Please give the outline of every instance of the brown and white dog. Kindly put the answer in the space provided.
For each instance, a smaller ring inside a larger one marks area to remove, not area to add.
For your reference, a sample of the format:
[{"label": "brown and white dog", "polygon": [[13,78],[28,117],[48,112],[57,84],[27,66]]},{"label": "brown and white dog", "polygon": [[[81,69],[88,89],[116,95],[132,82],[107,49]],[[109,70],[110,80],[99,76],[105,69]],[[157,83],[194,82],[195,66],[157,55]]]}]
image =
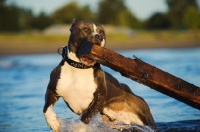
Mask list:
[{"label": "brown and white dog", "polygon": [[101,46],[105,46],[106,39],[105,32],[104,28],[100,25],[87,21],[77,21],[79,22],[74,22],[70,29],[71,33],[68,43],[68,52],[57,67],[51,72],[50,79],[47,89],[45,97],[45,104],[43,110],[44,115],[49,126],[49,127],[55,131],[59,131],[60,123],[57,116],[54,112],[52,108],[54,104],[58,101],[59,97],[62,97],[70,109],[75,113],[81,116],[81,121],[85,123],[89,123],[90,119],[98,112],[102,115],[104,120],[110,122],[123,122],[127,124],[135,124],[142,125],[155,126],[155,123],[148,106],[146,102],[140,97],[134,94],[127,85],[120,83],[111,75],[103,71],[98,63],[84,56],[77,55],[77,51],[81,43],[86,41],[91,42],[97,44]]}]

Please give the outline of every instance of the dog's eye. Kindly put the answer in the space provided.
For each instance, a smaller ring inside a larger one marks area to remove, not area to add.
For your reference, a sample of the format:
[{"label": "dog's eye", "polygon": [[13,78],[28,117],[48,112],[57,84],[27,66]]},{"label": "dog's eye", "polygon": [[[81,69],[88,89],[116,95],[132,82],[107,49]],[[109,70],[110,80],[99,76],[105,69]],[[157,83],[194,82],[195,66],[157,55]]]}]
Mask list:
[{"label": "dog's eye", "polygon": [[99,33],[103,36],[105,36],[105,35],[104,31],[100,31]]},{"label": "dog's eye", "polygon": [[91,30],[88,28],[83,28],[83,29],[85,32],[89,32]]}]

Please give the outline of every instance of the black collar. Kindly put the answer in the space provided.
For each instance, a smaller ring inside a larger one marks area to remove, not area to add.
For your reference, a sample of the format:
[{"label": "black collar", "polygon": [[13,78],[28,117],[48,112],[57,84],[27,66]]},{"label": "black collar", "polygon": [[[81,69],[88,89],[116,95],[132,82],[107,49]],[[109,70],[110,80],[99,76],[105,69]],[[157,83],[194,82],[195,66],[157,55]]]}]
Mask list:
[{"label": "black collar", "polygon": [[[92,68],[92,66],[88,66],[79,62],[77,62],[68,58],[68,49],[66,45],[65,47],[61,47],[58,49],[58,53],[62,55],[63,58],[69,65],[75,67],[75,68],[84,69]],[[60,52],[60,48],[62,48],[62,54]]]},{"label": "black collar", "polygon": [[65,57],[65,61],[70,65],[76,68],[83,69],[93,68],[91,67],[93,66],[88,66],[84,64],[77,62],[76,62],[72,60],[67,57]]}]

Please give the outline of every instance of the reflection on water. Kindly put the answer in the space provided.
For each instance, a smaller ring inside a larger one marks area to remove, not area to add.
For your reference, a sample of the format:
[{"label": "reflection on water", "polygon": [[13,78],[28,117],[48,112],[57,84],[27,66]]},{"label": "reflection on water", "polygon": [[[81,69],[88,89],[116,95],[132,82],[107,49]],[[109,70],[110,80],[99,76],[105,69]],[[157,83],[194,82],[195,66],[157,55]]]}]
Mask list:
[{"label": "reflection on water", "polygon": [[[42,111],[44,103],[44,96],[49,79],[49,75],[52,69],[59,63],[61,56],[57,54],[43,54],[39,55],[26,55],[4,56],[0,56],[0,127],[0,131],[46,131],[50,131],[45,121]],[[150,88],[124,77],[108,68],[102,67],[116,77],[121,81],[129,85],[134,93],[144,98],[149,105],[159,130],[164,131],[181,131],[185,130],[190,131],[200,131],[200,111],[193,108],[176,100],[151,89]],[[200,86],[200,48],[195,48],[191,49],[165,49],[143,50],[137,50],[119,51],[119,53],[127,57],[133,58],[134,55],[146,62],[172,74],[198,86]],[[74,121],[74,125],[78,125],[76,123],[81,123],[78,119],[78,117],[69,110],[61,98],[54,108],[55,112],[58,114],[62,121],[66,123],[70,121]],[[86,127],[98,129],[99,131],[108,129],[98,124],[95,127],[94,124]],[[64,130],[66,130],[67,125],[63,125]],[[67,119],[73,117],[73,119]]]}]

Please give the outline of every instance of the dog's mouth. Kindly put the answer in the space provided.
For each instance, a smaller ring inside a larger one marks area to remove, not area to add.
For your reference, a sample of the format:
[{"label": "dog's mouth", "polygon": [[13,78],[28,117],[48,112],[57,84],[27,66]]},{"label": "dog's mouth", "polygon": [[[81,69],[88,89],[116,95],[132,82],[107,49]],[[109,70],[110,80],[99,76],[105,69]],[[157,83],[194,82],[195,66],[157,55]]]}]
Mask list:
[{"label": "dog's mouth", "polygon": [[81,58],[80,59],[81,63],[82,63],[88,66],[93,66],[96,62],[94,60],[83,55],[79,57]]},{"label": "dog's mouth", "polygon": [[[85,65],[88,66],[95,66],[93,65],[97,62],[96,61],[84,55],[80,55],[79,58],[80,62]],[[99,45],[99,46],[104,47],[105,43],[104,39],[103,41],[99,42],[97,42],[85,41],[87,42]],[[82,42],[82,44],[83,44],[83,43]]]}]

